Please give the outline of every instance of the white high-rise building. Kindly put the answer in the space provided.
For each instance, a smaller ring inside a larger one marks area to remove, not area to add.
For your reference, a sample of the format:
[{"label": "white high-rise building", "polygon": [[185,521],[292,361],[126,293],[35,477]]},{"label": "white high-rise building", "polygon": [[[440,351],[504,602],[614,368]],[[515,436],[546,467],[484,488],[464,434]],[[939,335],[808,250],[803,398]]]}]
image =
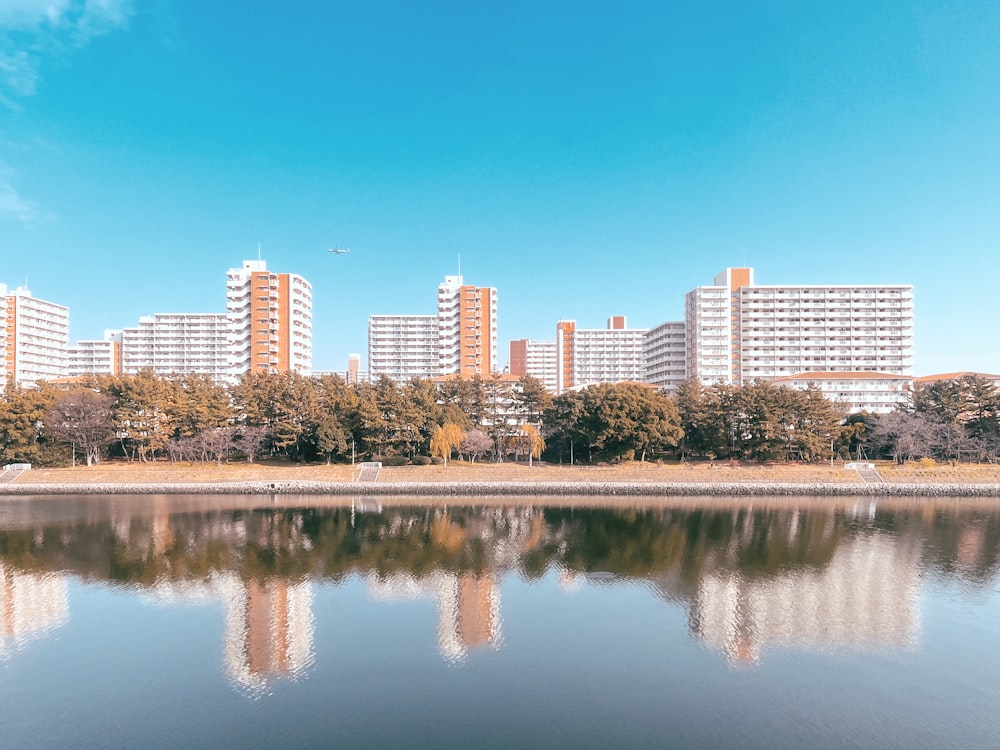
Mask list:
[{"label": "white high-rise building", "polygon": [[716,277],[714,286],[694,288],[686,297],[687,375],[706,383],[731,383],[740,385],[760,379],[767,380],[803,373],[877,372],[913,376],[913,291],[910,285],[754,285],[752,268],[731,268]]},{"label": "white high-rise building", "polygon": [[244,261],[241,268],[230,269],[227,273],[227,311],[229,330],[229,379],[234,382],[249,371],[273,373],[290,371],[309,376],[312,366],[312,300],[311,285],[302,277],[295,274],[267,272],[266,261]]},{"label": "white high-rise building", "polygon": [[134,374],[149,368],[157,376],[196,374],[206,375],[218,382],[225,382],[228,371],[228,321],[225,313],[158,313],[151,316],[140,317],[137,327],[123,329],[121,335],[121,371],[125,374]]},{"label": "white high-rise building", "polygon": [[4,381],[11,380],[20,385],[33,386],[39,382],[65,377],[69,334],[69,311],[68,307],[33,297],[27,288],[19,287],[9,291],[5,285],[0,284],[0,342],[3,346],[4,358]]},{"label": "white high-rise building", "polygon": [[383,374],[399,383],[405,383],[416,377],[427,378],[436,376],[439,365],[439,324],[437,315],[373,315],[369,317],[368,336],[368,367],[373,381]]},{"label": "white high-rise building", "polygon": [[661,324],[647,331],[644,344],[644,353],[646,365],[646,382],[658,386],[666,392],[672,392],[685,380],[686,364],[686,344],[685,323],[681,321],[669,321]]},{"label": "white high-rise building", "polygon": [[612,383],[629,381],[644,382],[646,378],[644,345],[647,329],[628,329],[625,315],[608,318],[607,327],[603,329],[582,329],[576,327],[575,321],[560,321],[557,325],[557,392],[602,383]]},{"label": "white high-rise building", "polygon": [[103,339],[97,340],[78,340],[74,346],[69,347],[68,354],[67,374],[71,377],[77,377],[90,374],[114,375],[121,373],[121,360],[122,354],[121,347],[123,334],[122,330],[106,330]]}]

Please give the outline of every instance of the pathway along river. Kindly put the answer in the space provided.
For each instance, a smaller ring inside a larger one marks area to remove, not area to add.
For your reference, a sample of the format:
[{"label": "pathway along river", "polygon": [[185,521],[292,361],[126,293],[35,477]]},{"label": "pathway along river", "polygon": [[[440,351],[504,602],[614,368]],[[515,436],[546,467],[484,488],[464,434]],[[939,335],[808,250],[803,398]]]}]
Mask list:
[{"label": "pathway along river", "polygon": [[1000,509],[995,501],[939,498],[910,502],[869,498],[759,498],[727,501],[606,499],[607,507],[571,506],[564,497],[524,504],[449,499],[414,507],[379,505],[380,501],[309,497],[79,497],[4,498],[0,503],[0,720],[5,746],[15,748],[335,747],[370,748],[944,748],[996,747],[1000,732]]}]

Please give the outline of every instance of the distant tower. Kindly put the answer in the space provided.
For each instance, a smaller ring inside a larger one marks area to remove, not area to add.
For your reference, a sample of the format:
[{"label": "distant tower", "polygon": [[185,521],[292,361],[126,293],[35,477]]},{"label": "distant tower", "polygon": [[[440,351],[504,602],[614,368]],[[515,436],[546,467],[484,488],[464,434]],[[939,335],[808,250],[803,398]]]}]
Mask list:
[{"label": "distant tower", "polygon": [[312,305],[311,284],[296,274],[268,272],[264,260],[244,261],[241,268],[230,269],[227,274],[227,311],[229,334],[229,378],[234,381],[249,371],[272,373],[294,371],[304,375],[311,374],[312,348]]}]

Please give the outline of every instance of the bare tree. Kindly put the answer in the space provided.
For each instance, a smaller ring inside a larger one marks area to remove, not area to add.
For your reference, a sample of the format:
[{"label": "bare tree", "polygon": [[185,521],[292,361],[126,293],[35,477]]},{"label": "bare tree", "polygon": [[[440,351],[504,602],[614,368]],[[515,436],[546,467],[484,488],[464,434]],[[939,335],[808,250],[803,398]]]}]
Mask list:
[{"label": "bare tree", "polygon": [[214,460],[219,465],[228,457],[234,446],[234,441],[232,429],[227,427],[218,427],[201,431],[196,438],[202,449],[205,460]]},{"label": "bare tree", "polygon": [[112,412],[113,400],[110,396],[82,388],[58,396],[44,418],[45,432],[55,440],[73,445],[74,454],[77,449],[82,450],[87,467],[99,462],[102,449],[111,444],[116,439]]},{"label": "bare tree", "polygon": [[267,438],[268,434],[267,428],[260,426],[244,426],[239,431],[237,436],[236,447],[242,451],[248,463],[253,463],[260,451]]},{"label": "bare tree", "polygon": [[459,449],[461,453],[470,457],[473,464],[475,459],[488,453],[493,449],[494,445],[493,439],[482,430],[471,430],[465,433],[465,438],[461,441]]}]

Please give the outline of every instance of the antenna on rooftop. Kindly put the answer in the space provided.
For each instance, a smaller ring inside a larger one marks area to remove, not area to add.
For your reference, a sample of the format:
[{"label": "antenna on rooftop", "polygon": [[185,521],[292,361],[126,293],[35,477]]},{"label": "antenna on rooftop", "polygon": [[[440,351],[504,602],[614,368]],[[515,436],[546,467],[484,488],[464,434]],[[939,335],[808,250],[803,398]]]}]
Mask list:
[{"label": "antenna on rooftop", "polygon": [[258,262],[260,262],[261,258],[261,244],[259,240],[258,242]]},{"label": "antenna on rooftop", "polygon": [[461,277],[461,255],[459,252],[458,257],[458,276]]}]

